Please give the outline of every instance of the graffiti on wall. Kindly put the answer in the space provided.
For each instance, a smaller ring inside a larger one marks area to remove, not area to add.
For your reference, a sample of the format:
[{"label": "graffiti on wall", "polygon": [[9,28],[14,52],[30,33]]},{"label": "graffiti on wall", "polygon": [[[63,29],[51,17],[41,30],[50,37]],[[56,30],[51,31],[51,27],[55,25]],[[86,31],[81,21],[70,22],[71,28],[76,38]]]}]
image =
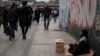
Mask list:
[{"label": "graffiti on wall", "polygon": [[98,38],[100,35],[100,14],[97,14],[96,17],[94,27],[95,33]]},{"label": "graffiti on wall", "polygon": [[96,37],[100,37],[100,2],[97,2],[97,7],[96,14],[96,18],[94,24],[94,29]]},{"label": "graffiti on wall", "polygon": [[70,16],[70,21],[72,25],[76,25],[82,28],[83,29],[85,29],[93,27],[95,17],[96,11],[96,0],[69,0]]},{"label": "graffiti on wall", "polygon": [[68,21],[68,13],[69,11],[68,0],[59,0],[60,4],[59,2],[60,9],[59,7],[60,11],[60,15],[59,17],[60,19],[59,20],[61,21],[59,21],[62,27],[63,28],[67,27]]}]

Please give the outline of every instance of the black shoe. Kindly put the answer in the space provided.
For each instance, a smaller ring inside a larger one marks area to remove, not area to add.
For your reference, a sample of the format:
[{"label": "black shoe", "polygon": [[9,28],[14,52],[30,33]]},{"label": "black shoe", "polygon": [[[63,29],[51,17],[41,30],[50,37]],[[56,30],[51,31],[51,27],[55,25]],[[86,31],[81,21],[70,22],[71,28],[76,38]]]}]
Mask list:
[{"label": "black shoe", "polygon": [[15,38],[15,35],[12,35],[12,38]]},{"label": "black shoe", "polygon": [[11,37],[14,39],[15,39],[15,37]]},{"label": "black shoe", "polygon": [[48,27],[47,30],[49,30]]},{"label": "black shoe", "polygon": [[26,36],[23,36],[23,39],[26,40]]},{"label": "black shoe", "polygon": [[46,28],[43,29],[46,30]]},{"label": "black shoe", "polygon": [[44,30],[46,30],[45,28]]},{"label": "black shoe", "polygon": [[12,41],[12,37],[9,37],[9,41]]}]

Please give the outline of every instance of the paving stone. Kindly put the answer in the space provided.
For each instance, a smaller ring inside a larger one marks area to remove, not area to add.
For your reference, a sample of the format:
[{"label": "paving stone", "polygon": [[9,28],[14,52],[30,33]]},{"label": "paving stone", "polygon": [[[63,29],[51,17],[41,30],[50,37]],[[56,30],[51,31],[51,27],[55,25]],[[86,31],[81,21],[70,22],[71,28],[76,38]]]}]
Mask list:
[{"label": "paving stone", "polygon": [[6,36],[3,32],[3,27],[0,28],[0,56],[65,56],[64,53],[56,53],[55,50],[54,41],[55,39],[59,39],[59,38],[64,40],[65,42],[65,44],[74,43],[75,43],[75,41],[69,34],[62,31],[60,31],[59,26],[59,24],[57,23],[54,24],[53,20],[52,22],[51,20],[49,30],[47,31],[44,30],[43,21],[42,23],[41,21],[39,25],[35,23],[36,24],[33,24],[31,28],[30,27],[27,35],[27,39],[25,40],[22,39],[22,36],[21,31],[19,26],[18,32],[17,30],[15,33],[16,35],[15,40],[11,41],[7,40],[9,39],[9,36]]}]

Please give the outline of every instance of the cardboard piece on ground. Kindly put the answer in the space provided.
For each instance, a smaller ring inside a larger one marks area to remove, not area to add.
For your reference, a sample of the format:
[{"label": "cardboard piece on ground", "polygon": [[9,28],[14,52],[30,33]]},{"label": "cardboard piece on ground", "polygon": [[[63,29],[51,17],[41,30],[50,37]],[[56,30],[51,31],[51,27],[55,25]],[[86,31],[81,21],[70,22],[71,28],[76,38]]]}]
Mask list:
[{"label": "cardboard piece on ground", "polygon": [[61,39],[55,39],[55,46],[56,52],[63,52],[64,50],[64,41]]},{"label": "cardboard piece on ground", "polygon": [[[64,47],[65,55],[68,56],[74,56],[70,53],[69,53],[68,49],[71,47],[69,45],[65,45]],[[90,48],[90,53],[88,54],[83,54],[78,56],[93,56],[94,55],[94,51],[91,49]]]},{"label": "cardboard piece on ground", "polygon": [[70,48],[69,45],[66,45],[64,46],[65,56],[72,56],[71,52],[70,54],[68,50]]}]

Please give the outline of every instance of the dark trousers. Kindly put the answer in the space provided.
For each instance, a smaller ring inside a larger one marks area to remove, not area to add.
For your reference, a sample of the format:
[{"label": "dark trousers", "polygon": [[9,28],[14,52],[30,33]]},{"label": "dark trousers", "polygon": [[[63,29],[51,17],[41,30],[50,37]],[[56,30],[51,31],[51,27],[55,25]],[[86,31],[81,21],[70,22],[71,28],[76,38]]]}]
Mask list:
[{"label": "dark trousers", "polygon": [[39,24],[39,21],[40,17],[35,17],[37,23]]},{"label": "dark trousers", "polygon": [[47,29],[47,31],[50,23],[50,19],[45,17],[44,18],[44,29]]},{"label": "dark trousers", "polygon": [[15,30],[18,30],[18,21],[16,21],[15,24]]},{"label": "dark trousers", "polygon": [[15,32],[14,34],[15,26],[15,22],[9,22],[10,26],[10,38],[13,37],[15,37]]},{"label": "dark trousers", "polygon": [[21,26],[23,38],[24,36],[25,38],[28,30],[28,26]]}]

